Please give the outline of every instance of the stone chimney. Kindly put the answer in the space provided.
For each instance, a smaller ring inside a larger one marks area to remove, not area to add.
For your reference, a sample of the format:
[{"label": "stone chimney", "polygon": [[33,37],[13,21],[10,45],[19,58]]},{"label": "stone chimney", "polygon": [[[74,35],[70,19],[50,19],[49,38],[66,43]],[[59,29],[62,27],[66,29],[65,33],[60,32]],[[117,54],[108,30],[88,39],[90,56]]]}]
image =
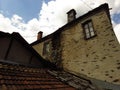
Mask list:
[{"label": "stone chimney", "polygon": [[76,11],[73,9],[71,9],[71,10],[67,12],[67,16],[68,22],[70,22],[74,20],[75,18],[76,20]]},{"label": "stone chimney", "polygon": [[37,40],[40,40],[42,37],[43,32],[41,30],[39,33],[38,31]]}]

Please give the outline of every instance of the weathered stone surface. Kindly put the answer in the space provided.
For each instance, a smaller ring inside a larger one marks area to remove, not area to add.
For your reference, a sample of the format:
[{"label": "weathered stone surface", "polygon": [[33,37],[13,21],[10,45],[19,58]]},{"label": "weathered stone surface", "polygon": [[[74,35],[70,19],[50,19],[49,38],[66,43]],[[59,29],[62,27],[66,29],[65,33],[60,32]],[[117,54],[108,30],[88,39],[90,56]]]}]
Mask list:
[{"label": "weathered stone surface", "polygon": [[89,79],[81,78],[83,77],[78,77],[74,75],[64,71],[57,71],[49,70],[48,72],[52,75],[56,77],[58,79],[62,81],[75,88],[79,90],[102,90],[104,89],[99,89],[94,85],[93,85]]},{"label": "weathered stone surface", "polygon": [[[117,40],[116,35],[115,37],[114,33],[112,29],[112,26],[108,17],[105,11],[102,11],[88,18],[84,19],[78,23],[76,25],[72,26],[63,32],[62,33],[61,43],[61,47],[63,47],[62,54],[62,59],[63,67],[66,71],[68,70],[74,72],[74,74],[78,75],[78,73],[86,75],[91,78],[95,78],[101,80],[116,84],[120,84],[120,72],[119,73],[120,68],[119,65],[115,64],[119,62],[117,62],[120,58],[120,45]],[[88,20],[91,19],[93,23],[94,28],[97,34],[97,36],[88,40],[85,40],[84,38],[83,29],[81,24]],[[115,83],[114,81],[115,79],[119,79]],[[112,69],[115,72],[111,72]],[[76,40],[76,42],[73,41]],[[107,73],[105,72],[108,71]]]}]

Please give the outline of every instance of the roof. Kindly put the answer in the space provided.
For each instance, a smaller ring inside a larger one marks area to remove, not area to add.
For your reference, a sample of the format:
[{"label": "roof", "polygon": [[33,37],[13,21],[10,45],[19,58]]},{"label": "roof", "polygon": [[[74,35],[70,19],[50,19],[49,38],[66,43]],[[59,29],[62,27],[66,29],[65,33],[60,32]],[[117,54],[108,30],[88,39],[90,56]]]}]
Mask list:
[{"label": "roof", "polygon": [[27,66],[21,65],[11,63],[1,62],[0,60],[0,90],[9,90],[7,89],[14,90],[29,90],[27,89],[31,90],[35,89],[40,90],[54,90],[52,89],[59,90],[74,90],[76,89],[71,86],[70,86],[63,82],[57,79],[48,73],[47,74],[47,69],[31,67]]},{"label": "roof", "polygon": [[19,33],[15,32],[14,32],[11,34],[2,32],[1,30],[0,33],[0,38],[5,37],[12,38],[16,40],[22,44],[26,49],[39,59],[40,61],[43,65],[43,67],[47,67],[55,69],[57,67],[55,65],[50,62],[45,60],[32,48],[27,42]]},{"label": "roof", "polygon": [[[81,16],[77,18],[70,22],[69,22],[57,30],[51,34],[42,38],[42,39],[36,41],[30,44],[32,46],[42,42],[52,37],[56,34],[63,32],[62,31],[66,30],[66,28],[74,25],[79,22],[85,18],[87,18],[95,14],[96,11],[96,13],[102,10],[105,10],[107,13],[109,20],[110,18],[109,9],[109,7],[107,3],[105,3],[96,8]],[[110,21],[111,21],[112,20],[110,20]]]},{"label": "roof", "polygon": [[13,64],[11,61],[11,63],[3,61],[0,60],[0,90],[9,90],[7,89],[11,88],[11,90],[26,90],[27,89],[31,90],[35,89],[40,90],[54,90],[52,89],[59,90],[77,90],[75,89],[82,90],[104,90],[98,88],[94,85],[91,82],[91,81],[81,77],[78,77],[72,74],[68,73],[64,71],[55,71],[45,68],[39,68],[31,66],[21,65],[23,64],[17,64],[13,62]]},{"label": "roof", "polygon": [[99,88],[94,85],[90,80],[90,79],[85,78],[76,76],[76,75],[69,73],[65,71],[61,71],[49,70],[48,72],[55,77],[60,80],[75,88],[79,90],[104,90],[101,88]]}]

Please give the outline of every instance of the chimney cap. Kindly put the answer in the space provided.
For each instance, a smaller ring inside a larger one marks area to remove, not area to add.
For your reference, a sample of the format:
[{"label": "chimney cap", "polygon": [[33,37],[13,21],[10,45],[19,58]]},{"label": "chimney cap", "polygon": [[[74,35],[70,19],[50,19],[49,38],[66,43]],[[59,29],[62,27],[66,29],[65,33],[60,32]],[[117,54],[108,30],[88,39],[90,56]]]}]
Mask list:
[{"label": "chimney cap", "polygon": [[39,31],[37,36],[37,40],[40,40],[42,37],[43,32],[41,31]]},{"label": "chimney cap", "polygon": [[38,34],[40,33],[44,33],[41,31],[39,31]]},{"label": "chimney cap", "polygon": [[76,10],[75,9],[72,9],[66,13],[68,14],[72,12],[74,12],[74,14],[76,14]]}]

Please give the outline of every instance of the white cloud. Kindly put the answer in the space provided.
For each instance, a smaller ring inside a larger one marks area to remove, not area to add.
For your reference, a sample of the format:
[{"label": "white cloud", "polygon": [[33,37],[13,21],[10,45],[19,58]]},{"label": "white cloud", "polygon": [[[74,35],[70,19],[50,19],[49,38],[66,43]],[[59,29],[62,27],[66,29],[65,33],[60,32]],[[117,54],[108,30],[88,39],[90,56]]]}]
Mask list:
[{"label": "white cloud", "polygon": [[34,34],[34,31],[37,26],[35,23],[37,22],[33,20],[35,19],[33,19],[26,24],[24,23],[21,17],[17,15],[12,15],[14,16],[10,19],[6,17],[1,14],[0,15],[0,31],[9,32],[10,33],[14,32],[18,32],[29,42],[34,41],[36,37],[35,33],[36,34],[35,32]]},{"label": "white cloud", "polygon": [[117,24],[114,28],[114,30],[120,44],[120,24]]},{"label": "white cloud", "polygon": [[0,30],[2,31],[9,32],[13,32],[13,31],[17,29],[15,27],[11,25],[11,20],[10,19],[5,17],[1,14],[0,15]]},{"label": "white cloud", "polygon": [[[90,8],[94,8],[97,7],[101,4],[105,3],[109,3],[110,8],[112,8],[111,12],[110,10],[111,16],[117,13],[117,14],[120,13],[120,0],[52,0],[47,3],[43,2],[42,7],[39,14],[39,19],[35,18],[34,18],[26,23],[24,23],[24,21],[21,16],[16,15],[12,15],[14,16],[10,19],[6,17],[1,14],[0,15],[0,31],[10,32],[19,32],[27,41],[31,43],[31,42],[35,41],[37,37],[37,33],[40,31],[43,31],[45,36],[53,32],[59,28],[63,25],[67,23],[67,17],[66,12],[73,8],[77,11],[77,17],[84,14],[85,13],[93,9]],[[120,36],[119,32],[120,24],[117,25],[112,19],[113,23],[114,29],[120,41]]]}]

